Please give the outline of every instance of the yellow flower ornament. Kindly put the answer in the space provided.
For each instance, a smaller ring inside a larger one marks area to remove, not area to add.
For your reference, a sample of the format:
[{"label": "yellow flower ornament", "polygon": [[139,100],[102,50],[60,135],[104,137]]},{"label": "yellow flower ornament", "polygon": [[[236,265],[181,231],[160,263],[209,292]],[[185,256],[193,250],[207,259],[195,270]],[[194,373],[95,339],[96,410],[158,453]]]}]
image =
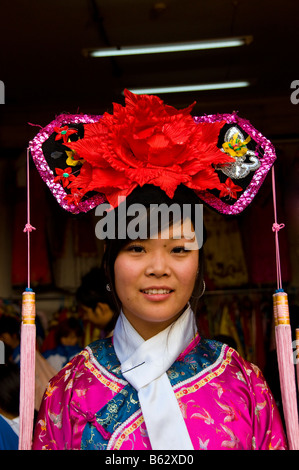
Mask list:
[{"label": "yellow flower ornament", "polygon": [[248,149],[247,150],[247,145],[251,139],[249,135],[243,142],[238,136],[238,133],[235,133],[231,139],[227,142],[223,143],[222,147],[225,153],[226,153],[233,157],[242,157],[247,153]]},{"label": "yellow flower ornament", "polygon": [[65,152],[68,158],[67,157],[66,164],[69,166],[77,166],[78,164],[82,164],[84,163],[84,159],[83,159],[76,157],[76,152],[75,152],[72,150]]}]

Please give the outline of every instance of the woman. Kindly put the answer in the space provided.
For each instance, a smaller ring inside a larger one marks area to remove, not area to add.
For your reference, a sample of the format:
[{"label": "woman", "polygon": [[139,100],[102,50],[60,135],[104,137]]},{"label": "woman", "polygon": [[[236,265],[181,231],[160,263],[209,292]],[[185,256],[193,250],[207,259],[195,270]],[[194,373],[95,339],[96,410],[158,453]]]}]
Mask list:
[{"label": "woman", "polygon": [[[113,337],[95,341],[65,367],[50,383],[41,409],[35,434],[34,449],[268,449],[282,449],[286,446],[278,412],[271,394],[260,371],[242,359],[231,347],[200,337],[192,309],[203,291],[202,261],[202,249],[186,249],[195,232],[181,231],[184,221],[170,220],[170,227],[160,227],[158,238],[107,240],[104,259],[109,285],[120,312]],[[195,197],[189,189],[179,187],[173,199],[169,199],[159,188],[145,187],[134,191],[127,199],[127,205],[148,200],[152,203],[169,204],[178,203],[181,207]],[[147,223],[152,213],[148,204]],[[126,227],[132,220],[132,216],[127,216]]]},{"label": "woman", "polygon": [[[116,105],[113,116],[105,115],[95,124],[81,128],[74,126],[52,127],[42,133],[32,146],[36,162],[45,179],[45,154],[50,168],[57,156],[53,143],[64,138],[64,146],[71,148],[76,163],[82,165],[79,173],[73,172],[62,163],[54,181],[49,170],[51,185],[60,181],[67,194],[54,185],[54,193],[62,206],[74,211],[87,210],[106,199],[114,208],[115,232],[107,238],[103,262],[108,280],[107,288],[113,295],[118,316],[112,337],[98,340],[88,346],[51,380],[44,397],[37,422],[33,448],[40,449],[158,450],[225,449],[286,449],[286,442],[278,411],[272,396],[259,369],[242,359],[236,351],[224,344],[202,338],[196,324],[196,303],[204,292],[202,242],[198,228],[198,196],[223,212],[234,213],[247,205],[256,192],[255,173],[249,177],[249,171],[258,172],[259,185],[269,165],[269,153],[257,158],[258,152],[246,149],[250,138],[241,140],[237,126],[230,127],[223,140],[230,138],[222,153],[217,146],[223,123],[218,115],[215,121],[216,127],[195,124],[189,114],[192,107],[180,112],[166,106],[156,97],[137,97],[126,91],[127,109]],[[229,174],[238,178],[241,173],[246,180],[241,188],[226,176],[231,163]],[[153,218],[154,211],[162,207],[169,217]],[[134,209],[141,206],[146,208],[136,222]],[[180,211],[166,210],[176,203]],[[237,153],[241,160],[233,159],[231,153]],[[120,204],[116,203],[118,196],[126,199]],[[222,169],[215,166],[227,164],[222,176]],[[248,152],[251,158],[249,165],[245,158]],[[261,141],[255,147],[261,150]]]}]

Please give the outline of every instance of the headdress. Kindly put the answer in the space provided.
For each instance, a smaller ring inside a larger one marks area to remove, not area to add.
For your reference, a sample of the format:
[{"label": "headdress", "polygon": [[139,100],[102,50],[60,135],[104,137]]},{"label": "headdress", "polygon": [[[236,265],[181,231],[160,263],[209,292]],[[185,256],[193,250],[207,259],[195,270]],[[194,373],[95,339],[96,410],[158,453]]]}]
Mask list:
[{"label": "headdress", "polygon": [[[166,105],[157,96],[135,95],[125,90],[126,106],[114,104],[113,113],[104,115],[68,114],[60,115],[40,131],[29,144],[29,149],[39,173],[61,206],[74,214],[88,211],[105,202],[110,203],[114,208],[138,186],[148,184],[159,186],[171,199],[177,187],[182,184],[193,190],[204,203],[223,214],[230,215],[239,214],[251,203],[276,159],[275,151],[271,142],[252,126],[250,122],[240,117],[237,113],[208,115],[192,117],[191,112],[194,104],[181,111]],[[294,366],[291,362],[292,348],[286,295],[281,286],[279,258],[278,231],[281,227],[277,222],[275,213],[275,222],[273,226],[276,241],[278,290],[274,296],[278,354],[285,416],[290,448],[299,449],[298,418],[294,385]],[[29,237],[32,227],[28,218],[26,229]],[[28,443],[24,443],[22,448],[28,448]]]},{"label": "headdress", "polygon": [[211,115],[192,117],[190,113],[194,104],[181,111],[166,105],[156,96],[138,95],[125,91],[126,107],[114,103],[113,114],[106,113],[102,116],[62,114],[40,131],[30,144],[30,149],[33,159],[40,174],[61,206],[72,213],[85,212],[106,201],[116,208],[119,198],[128,196],[135,187],[150,184],[159,186],[171,199],[178,185],[182,184],[194,190],[201,200],[221,213],[234,215],[240,213],[253,199],[265,178],[276,157],[272,144],[246,120],[239,117],[236,113]]}]

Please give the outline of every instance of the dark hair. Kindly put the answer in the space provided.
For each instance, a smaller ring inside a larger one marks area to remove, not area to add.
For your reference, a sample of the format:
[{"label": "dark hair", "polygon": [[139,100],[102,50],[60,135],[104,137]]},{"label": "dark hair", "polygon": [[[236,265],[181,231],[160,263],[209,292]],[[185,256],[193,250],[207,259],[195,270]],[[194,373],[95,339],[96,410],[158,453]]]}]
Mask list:
[{"label": "dark hair", "polygon": [[80,287],[77,289],[76,296],[77,302],[94,310],[99,302],[108,304],[111,309],[114,310],[114,303],[111,294],[107,291],[106,286],[108,282],[104,269],[101,267],[95,267],[85,275],[82,279]]},{"label": "dark hair", "polygon": [[20,321],[19,319],[11,315],[7,315],[5,314],[0,316],[0,334],[7,333],[11,335],[17,335],[18,338],[20,338]]},{"label": "dark hair", "polygon": [[[147,226],[149,229],[150,209],[150,205],[159,204],[166,204],[170,206],[177,203],[182,209],[183,204],[189,204],[191,207],[191,220],[195,226],[195,205],[200,203],[199,199],[192,190],[183,185],[178,186],[176,190],[173,198],[169,198],[165,192],[158,187],[151,185],[145,185],[142,187],[138,187],[128,196],[123,204],[126,204],[126,208],[133,204],[139,203],[146,207],[147,211]],[[122,248],[132,240],[128,237],[124,238],[116,238],[114,239],[106,239],[106,247],[103,258],[103,264],[118,314],[120,313],[121,308],[121,304],[115,289],[114,268],[115,261]],[[196,313],[198,301],[204,289],[203,274],[204,265],[203,256],[203,247],[199,251],[198,275],[190,301],[191,307]],[[118,226],[123,226],[128,227],[129,223],[135,216],[128,216],[126,211],[121,210],[118,206],[115,210],[115,233],[118,233]],[[168,221],[171,224],[176,222],[175,215],[170,212]],[[159,220],[158,231],[161,231],[164,227],[162,226],[163,220]],[[206,232],[204,227],[203,234],[203,244],[206,239]],[[182,222],[183,211],[180,211],[180,219]]]},{"label": "dark hair", "polygon": [[78,338],[80,338],[81,337],[83,333],[82,329],[81,324],[77,318],[73,317],[70,317],[66,319],[59,323],[55,329],[55,339],[57,343],[60,343],[61,339],[62,338],[67,337],[73,330]]},{"label": "dark hair", "polygon": [[4,411],[14,416],[19,416],[19,405],[20,383],[20,370],[18,365],[10,362],[6,364],[0,364],[0,408]]},{"label": "dark hair", "polygon": [[237,350],[237,344],[234,338],[228,335],[222,334],[218,334],[213,337],[214,340],[228,345],[230,347],[236,350]]}]

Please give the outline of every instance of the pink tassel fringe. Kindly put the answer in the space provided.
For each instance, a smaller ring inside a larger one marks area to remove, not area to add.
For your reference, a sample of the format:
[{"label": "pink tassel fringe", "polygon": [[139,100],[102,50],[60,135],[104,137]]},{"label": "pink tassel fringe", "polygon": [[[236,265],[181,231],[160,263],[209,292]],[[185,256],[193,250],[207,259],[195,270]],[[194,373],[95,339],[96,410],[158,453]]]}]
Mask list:
[{"label": "pink tassel fringe", "polygon": [[19,412],[20,420],[19,443],[19,450],[30,450],[32,446],[35,398],[35,367],[36,345],[35,305],[35,294],[30,287],[30,233],[35,229],[30,223],[30,191],[29,168],[29,149],[27,149],[27,224],[25,225],[24,232],[27,232],[28,282],[28,286],[22,296],[22,315],[21,338],[20,365],[20,397]]},{"label": "pink tassel fringe", "polygon": [[23,295],[23,303],[22,310],[23,322],[21,328],[21,342],[20,365],[20,409],[19,413],[20,417],[19,450],[30,450],[32,446],[35,396],[35,365],[36,343],[36,328],[34,320],[35,316],[35,294],[32,292],[25,292]]},{"label": "pink tassel fringe", "polygon": [[299,428],[297,404],[295,370],[293,356],[292,339],[291,328],[289,319],[287,293],[283,292],[279,292],[273,295],[274,307],[274,316],[276,325],[275,330],[278,364],[281,388],[283,409],[285,420],[288,442],[290,450],[299,450]]}]

